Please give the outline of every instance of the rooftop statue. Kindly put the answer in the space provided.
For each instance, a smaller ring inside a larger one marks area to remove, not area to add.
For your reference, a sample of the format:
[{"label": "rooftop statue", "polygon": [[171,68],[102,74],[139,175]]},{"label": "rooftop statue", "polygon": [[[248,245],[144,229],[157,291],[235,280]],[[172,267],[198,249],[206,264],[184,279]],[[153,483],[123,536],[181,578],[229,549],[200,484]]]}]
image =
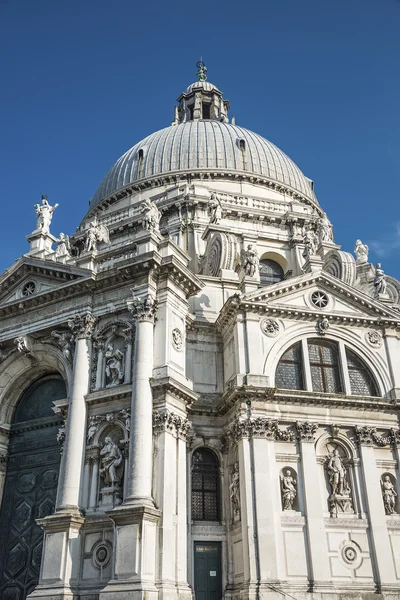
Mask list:
[{"label": "rooftop statue", "polygon": [[210,199],[208,203],[208,211],[210,215],[210,224],[219,224],[222,217],[222,206],[220,201],[218,197],[215,193],[212,193]]},{"label": "rooftop statue", "polygon": [[244,270],[246,276],[253,277],[256,273],[259,263],[259,259],[258,254],[256,247],[252,244],[247,245],[247,250],[242,250],[242,266]]},{"label": "rooftop statue", "polygon": [[333,235],[332,226],[326,214],[324,212],[317,222],[317,232],[320,243],[326,241],[333,242]]},{"label": "rooftop statue", "polygon": [[380,263],[376,263],[375,273],[375,277],[373,283],[376,293],[377,296],[385,294],[387,285],[386,280],[386,276],[382,268]]},{"label": "rooftop statue", "polygon": [[207,70],[207,68],[201,59],[200,61],[198,61],[196,65],[197,67],[197,73],[198,81],[206,81],[207,79],[207,74],[206,76]]},{"label": "rooftop statue", "polygon": [[354,252],[356,256],[356,260],[357,264],[364,264],[368,262],[368,253],[369,249],[367,245],[362,243],[360,239],[357,239],[355,245]]},{"label": "rooftop statue", "polygon": [[58,204],[51,206],[48,202],[47,196],[42,195],[42,204],[36,203],[34,206],[38,219],[37,220],[36,229],[42,230],[43,233],[49,233],[50,225],[53,217],[53,213],[58,206]]},{"label": "rooftop statue", "polygon": [[57,241],[58,244],[56,250],[56,255],[59,256],[66,256],[66,255],[70,256],[71,254],[71,248],[69,238],[69,236],[61,232]]},{"label": "rooftop statue", "polygon": [[99,242],[110,243],[109,232],[107,227],[103,224],[99,224],[97,220],[97,216],[95,216],[94,220],[89,223],[89,226],[86,232],[85,245],[85,251],[97,252],[97,243]]},{"label": "rooftop statue", "polygon": [[148,231],[159,231],[159,222],[161,218],[161,213],[158,208],[155,202],[149,199],[145,199],[140,206],[140,211],[143,215],[142,222],[143,228]]}]

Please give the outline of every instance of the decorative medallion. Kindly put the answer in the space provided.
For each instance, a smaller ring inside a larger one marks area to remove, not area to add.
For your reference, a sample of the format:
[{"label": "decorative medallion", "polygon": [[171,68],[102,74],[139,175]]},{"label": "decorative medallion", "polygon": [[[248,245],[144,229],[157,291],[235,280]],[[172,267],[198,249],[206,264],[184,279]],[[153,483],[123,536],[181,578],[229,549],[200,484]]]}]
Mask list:
[{"label": "decorative medallion", "polygon": [[92,550],[92,559],[94,566],[99,569],[103,568],[108,565],[111,559],[111,550],[107,542],[102,541],[97,543],[96,543]]},{"label": "decorative medallion", "polygon": [[23,297],[27,297],[35,293],[36,289],[36,283],[33,281],[29,281],[23,285],[22,290],[21,292]]},{"label": "decorative medallion", "polygon": [[380,348],[382,345],[382,336],[380,332],[375,330],[370,330],[366,332],[365,336],[368,343],[375,348]]},{"label": "decorative medallion", "polygon": [[352,541],[345,540],[347,541],[342,542],[340,549],[340,555],[343,562],[348,568],[355,569],[359,567],[362,561],[360,549],[357,544]]},{"label": "decorative medallion", "polygon": [[311,295],[311,301],[314,306],[318,308],[324,308],[328,305],[329,299],[326,293],[318,290],[314,291]]},{"label": "decorative medallion", "polygon": [[277,320],[276,320],[272,318],[266,318],[261,321],[260,326],[262,331],[266,336],[271,337],[276,337],[278,334],[280,330],[280,326]]},{"label": "decorative medallion", "polygon": [[322,317],[317,320],[316,326],[317,332],[321,335],[325,335],[325,334],[328,329],[330,325],[329,321],[326,317]]},{"label": "decorative medallion", "polygon": [[181,351],[183,347],[183,337],[182,333],[179,328],[174,328],[172,331],[172,342],[173,346],[177,351]]}]

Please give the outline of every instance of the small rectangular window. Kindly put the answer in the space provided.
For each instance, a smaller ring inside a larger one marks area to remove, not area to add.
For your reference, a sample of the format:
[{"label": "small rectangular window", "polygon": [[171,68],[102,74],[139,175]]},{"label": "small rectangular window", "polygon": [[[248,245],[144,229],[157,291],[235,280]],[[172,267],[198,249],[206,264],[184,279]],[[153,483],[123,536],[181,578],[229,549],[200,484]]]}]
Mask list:
[{"label": "small rectangular window", "polygon": [[202,103],[202,118],[205,119],[210,119],[210,104],[206,103]]}]

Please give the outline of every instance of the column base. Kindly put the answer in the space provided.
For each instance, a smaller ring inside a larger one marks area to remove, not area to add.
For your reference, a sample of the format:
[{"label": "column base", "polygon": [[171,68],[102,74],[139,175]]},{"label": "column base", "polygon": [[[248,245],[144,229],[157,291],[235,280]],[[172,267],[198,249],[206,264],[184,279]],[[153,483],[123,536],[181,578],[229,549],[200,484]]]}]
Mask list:
[{"label": "column base", "polygon": [[162,513],[153,506],[137,506],[130,504],[125,504],[105,512],[114,523],[114,537],[115,541],[114,554],[114,577],[99,594],[99,600],[157,600],[159,592],[155,585],[156,566],[157,526]]},{"label": "column base", "polygon": [[75,600],[79,596],[69,588],[62,588],[51,586],[40,586],[27,596],[27,600]]}]

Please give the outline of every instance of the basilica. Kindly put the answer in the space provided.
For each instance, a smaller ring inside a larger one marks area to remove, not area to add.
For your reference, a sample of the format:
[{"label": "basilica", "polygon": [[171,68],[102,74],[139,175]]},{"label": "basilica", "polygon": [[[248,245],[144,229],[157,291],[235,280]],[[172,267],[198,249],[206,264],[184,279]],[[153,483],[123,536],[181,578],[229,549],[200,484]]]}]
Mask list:
[{"label": "basilica", "polygon": [[313,183],[285,153],[263,137],[237,124],[221,91],[207,80],[205,64],[198,62],[197,80],[178,96],[170,125],[138,142],[115,162],[100,184],[75,234],[53,232],[54,199],[43,196],[32,208],[32,229],[21,257],[0,276],[0,596],[1,600],[340,600],[398,600],[400,596],[400,283],[368,260],[368,245],[357,239],[354,248],[344,250],[335,242],[332,224],[316,197]]}]

